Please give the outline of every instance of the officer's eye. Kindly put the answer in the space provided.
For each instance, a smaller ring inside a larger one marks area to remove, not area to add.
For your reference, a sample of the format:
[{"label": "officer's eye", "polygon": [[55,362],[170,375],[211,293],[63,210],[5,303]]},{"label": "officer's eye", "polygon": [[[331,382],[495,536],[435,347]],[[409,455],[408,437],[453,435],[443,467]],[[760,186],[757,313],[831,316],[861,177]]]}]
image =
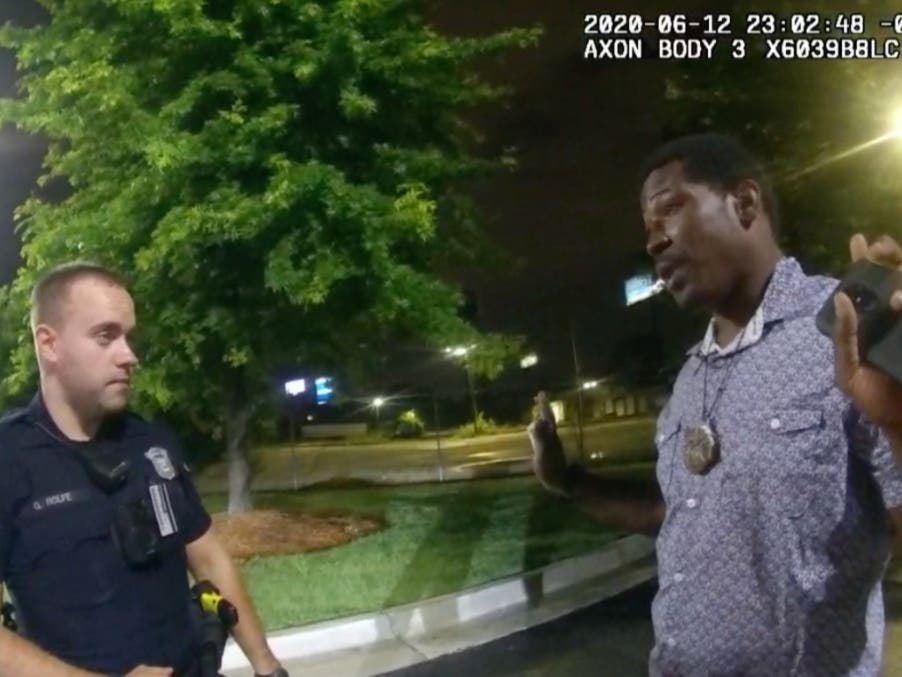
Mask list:
[{"label": "officer's eye", "polygon": [[678,212],[681,208],[683,206],[683,202],[678,200],[675,200],[665,203],[662,208],[662,211],[665,216],[671,216]]}]

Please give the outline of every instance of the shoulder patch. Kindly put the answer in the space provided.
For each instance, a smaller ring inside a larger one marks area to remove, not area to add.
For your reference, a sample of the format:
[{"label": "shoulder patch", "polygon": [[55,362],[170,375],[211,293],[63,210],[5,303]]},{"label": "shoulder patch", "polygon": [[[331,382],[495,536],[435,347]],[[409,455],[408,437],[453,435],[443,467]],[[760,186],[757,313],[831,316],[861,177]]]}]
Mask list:
[{"label": "shoulder patch", "polygon": [[175,478],[177,474],[177,470],[171,459],[168,451],[164,447],[155,446],[149,448],[144,455],[153,465],[155,470],[160,477],[167,480],[171,480]]}]

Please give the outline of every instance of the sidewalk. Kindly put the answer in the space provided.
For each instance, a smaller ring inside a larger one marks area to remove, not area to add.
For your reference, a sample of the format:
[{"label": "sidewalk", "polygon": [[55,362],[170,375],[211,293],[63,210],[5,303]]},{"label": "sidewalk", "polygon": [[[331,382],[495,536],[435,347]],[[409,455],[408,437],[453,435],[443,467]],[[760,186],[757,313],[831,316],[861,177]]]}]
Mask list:
[{"label": "sidewalk", "polygon": [[[474,647],[556,619],[653,579],[656,571],[653,559],[653,541],[642,536],[629,536],[588,555],[567,560],[460,593],[372,613],[270,634],[270,644],[289,672],[310,677],[364,677],[402,668]],[[237,647],[230,641],[223,659],[223,673],[228,677],[249,677],[253,674]]]},{"label": "sidewalk", "polygon": [[[629,536],[625,550],[623,540],[612,545],[616,548],[552,565],[542,570],[463,593],[370,615],[320,624],[296,630],[270,635],[277,655],[296,657],[283,661],[289,672],[310,677],[367,677],[374,674],[395,677],[443,677],[450,674],[471,677],[553,677],[584,674],[622,677],[647,676],[647,657],[654,640],[649,608],[656,588],[650,542]],[[887,613],[883,677],[902,677],[902,561],[890,571],[885,582]],[[251,669],[241,666],[242,657],[232,644],[223,663],[225,677],[252,677]]]},{"label": "sidewalk", "polygon": [[[646,677],[648,673],[648,654],[653,644],[653,630],[650,617],[650,605],[656,589],[654,582],[648,582],[614,597],[550,623],[520,632],[486,646],[443,657],[390,673],[390,677],[444,677],[450,675],[465,675],[469,677],[561,677],[573,675],[597,675],[601,677]],[[888,604],[883,677],[902,677],[902,582],[887,580],[885,588]]]},{"label": "sidewalk", "polygon": [[578,675],[597,677],[648,677],[648,657],[654,642],[649,611],[657,586],[652,580],[613,597],[549,623],[531,628],[483,646],[389,673],[385,677],[446,677],[456,675],[471,677],[567,677]]}]

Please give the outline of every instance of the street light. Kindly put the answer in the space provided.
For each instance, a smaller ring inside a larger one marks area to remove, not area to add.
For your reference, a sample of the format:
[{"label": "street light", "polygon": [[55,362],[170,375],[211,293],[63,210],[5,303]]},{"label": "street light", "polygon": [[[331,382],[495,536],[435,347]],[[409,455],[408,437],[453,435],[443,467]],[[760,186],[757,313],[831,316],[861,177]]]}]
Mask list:
[{"label": "street light", "polygon": [[896,137],[902,137],[902,107],[896,111],[894,119],[894,125],[892,135]]},{"label": "street light", "polygon": [[[522,372],[526,372],[539,363],[538,355],[535,353],[529,353],[520,359],[520,365]],[[536,392],[540,389],[535,381],[536,381],[536,377],[535,370],[532,370],[527,387]]]},{"label": "street light", "polygon": [[472,345],[466,346],[456,346],[448,347],[444,348],[445,354],[451,357],[460,358],[464,357],[476,346]]},{"label": "street light", "polygon": [[377,428],[378,428],[380,421],[380,411],[381,407],[385,404],[385,398],[378,396],[372,400],[372,406],[375,410],[376,414],[376,418]]},{"label": "street light", "polygon": [[[289,419],[291,467],[292,469],[292,482],[293,488],[296,492],[299,488],[298,477],[298,461],[296,437],[296,418],[298,406],[298,397],[306,392],[306,383],[305,379],[293,379],[284,383],[284,391],[288,397]],[[307,416],[308,420],[312,420],[311,416]]]},{"label": "street light", "polygon": [[902,109],[898,109],[891,114],[892,126],[890,130],[874,138],[834,154],[794,172],[790,173],[784,177],[784,181],[794,181],[825,166],[859,153],[874,146],[892,139],[902,138]]},{"label": "street light", "polygon": [[458,358],[462,360],[467,380],[467,387],[472,409],[474,434],[478,435],[478,410],[471,372],[469,365],[466,359],[467,355],[476,347],[473,343],[467,346],[452,346],[444,348],[444,353],[450,357],[454,358]]},{"label": "street light", "polygon": [[597,388],[599,384],[599,382],[595,380],[590,380],[592,381],[587,381],[583,382],[581,386],[583,390],[589,390]]}]

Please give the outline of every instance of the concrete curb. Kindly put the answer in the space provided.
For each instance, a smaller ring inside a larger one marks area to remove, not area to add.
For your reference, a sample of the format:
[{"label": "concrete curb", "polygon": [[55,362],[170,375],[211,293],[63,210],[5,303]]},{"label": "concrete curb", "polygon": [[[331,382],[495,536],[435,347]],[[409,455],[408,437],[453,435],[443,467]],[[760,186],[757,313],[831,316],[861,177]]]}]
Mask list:
[{"label": "concrete curb", "polygon": [[[457,593],[367,614],[324,622],[269,634],[269,640],[274,652],[286,666],[304,667],[304,674],[311,674],[308,666],[332,664],[323,674],[372,674],[401,667],[490,641],[558,617],[611,596],[653,578],[656,572],[653,560],[654,540],[634,534],[613,542],[598,551],[552,564],[545,567]],[[231,640],[223,656],[222,671],[230,677],[252,675],[246,658]],[[381,651],[379,661],[361,659]],[[353,660],[353,667],[348,666],[349,655]],[[341,670],[334,667],[343,662]]]}]

